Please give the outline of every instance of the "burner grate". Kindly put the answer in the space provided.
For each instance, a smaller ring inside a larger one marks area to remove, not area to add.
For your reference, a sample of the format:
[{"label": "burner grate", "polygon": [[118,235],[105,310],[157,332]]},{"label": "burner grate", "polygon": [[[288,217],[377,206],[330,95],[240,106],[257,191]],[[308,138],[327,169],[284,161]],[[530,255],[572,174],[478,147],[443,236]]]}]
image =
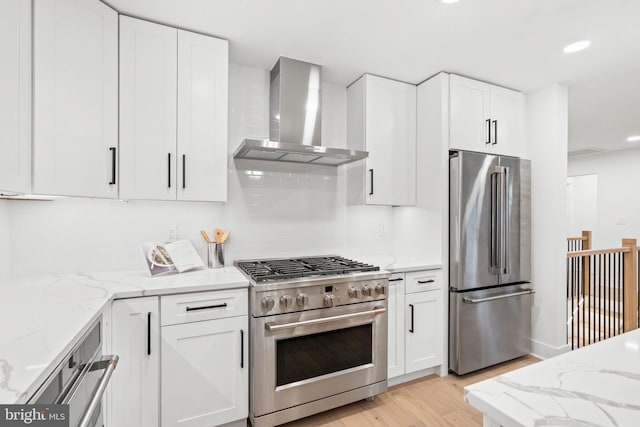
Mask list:
[{"label": "burner grate", "polygon": [[322,275],[335,275],[359,272],[379,271],[379,267],[337,256],[325,256],[323,257],[309,257],[285,259],[245,261],[240,261],[236,263],[237,267],[250,277],[257,282],[283,280],[288,279]]}]

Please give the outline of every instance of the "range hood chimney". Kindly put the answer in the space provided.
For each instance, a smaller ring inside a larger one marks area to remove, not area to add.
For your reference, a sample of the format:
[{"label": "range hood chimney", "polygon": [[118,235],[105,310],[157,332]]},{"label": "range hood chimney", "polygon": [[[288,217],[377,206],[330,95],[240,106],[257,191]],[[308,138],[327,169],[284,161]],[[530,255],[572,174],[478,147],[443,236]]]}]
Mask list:
[{"label": "range hood chimney", "polygon": [[325,147],[321,146],[321,109],[320,66],[281,56],[271,71],[270,98],[270,139],[245,139],[234,152],[234,159],[252,159],[334,166],[338,166],[367,158],[368,152]]}]

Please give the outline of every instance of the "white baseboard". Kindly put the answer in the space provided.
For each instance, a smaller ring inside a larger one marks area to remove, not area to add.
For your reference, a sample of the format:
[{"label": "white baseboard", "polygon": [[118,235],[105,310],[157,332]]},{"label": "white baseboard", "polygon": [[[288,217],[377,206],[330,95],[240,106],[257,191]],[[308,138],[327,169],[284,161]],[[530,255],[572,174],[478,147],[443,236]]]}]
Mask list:
[{"label": "white baseboard", "polygon": [[567,344],[560,346],[552,346],[546,343],[532,339],[531,340],[531,355],[543,360],[549,358],[565,353],[571,350],[570,346]]},{"label": "white baseboard", "polygon": [[392,378],[388,379],[388,386],[390,387],[407,382],[411,381],[431,375],[439,375],[440,371],[439,366],[434,367],[406,374],[402,375]]}]

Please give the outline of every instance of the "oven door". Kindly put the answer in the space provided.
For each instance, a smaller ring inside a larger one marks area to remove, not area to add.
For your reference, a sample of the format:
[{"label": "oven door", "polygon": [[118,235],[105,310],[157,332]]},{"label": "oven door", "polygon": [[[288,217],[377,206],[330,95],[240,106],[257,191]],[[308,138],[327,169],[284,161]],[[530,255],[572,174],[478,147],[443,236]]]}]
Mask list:
[{"label": "oven door", "polygon": [[251,396],[252,414],[256,417],[386,380],[387,376],[387,300],[380,300],[365,303],[257,318],[252,319],[252,353]]}]

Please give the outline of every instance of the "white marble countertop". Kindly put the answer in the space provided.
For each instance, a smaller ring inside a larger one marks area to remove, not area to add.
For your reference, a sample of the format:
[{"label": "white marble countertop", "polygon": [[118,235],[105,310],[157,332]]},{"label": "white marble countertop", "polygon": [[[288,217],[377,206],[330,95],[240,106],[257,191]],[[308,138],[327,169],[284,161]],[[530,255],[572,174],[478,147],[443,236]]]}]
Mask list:
[{"label": "white marble countertop", "polygon": [[382,256],[358,256],[353,258],[359,261],[378,266],[383,270],[393,273],[397,273],[441,269],[443,265],[435,263],[431,263],[423,259],[405,257],[387,256],[382,255]]},{"label": "white marble countertop", "polygon": [[510,372],[500,376],[465,387],[465,400],[496,424],[507,427],[516,426],[570,426],[635,427],[640,425],[640,329]]},{"label": "white marble countertop", "polygon": [[159,277],[151,277],[144,271],[103,273],[95,274],[66,274],[0,279],[0,404],[24,403],[70,351],[73,345],[100,315],[102,311],[113,299],[248,287],[248,281],[234,266],[221,269],[206,269]]}]

